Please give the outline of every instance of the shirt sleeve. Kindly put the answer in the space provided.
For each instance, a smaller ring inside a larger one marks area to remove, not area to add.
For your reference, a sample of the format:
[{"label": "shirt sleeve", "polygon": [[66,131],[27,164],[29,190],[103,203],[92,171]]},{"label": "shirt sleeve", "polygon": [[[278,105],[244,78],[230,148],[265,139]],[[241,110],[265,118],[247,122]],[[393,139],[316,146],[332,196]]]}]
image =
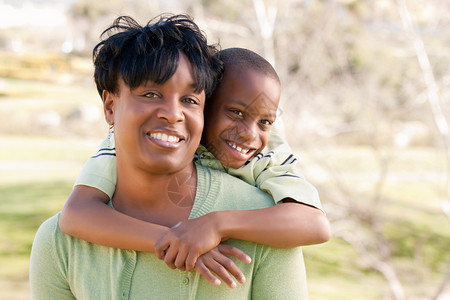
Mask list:
[{"label": "shirt sleeve", "polygon": [[51,299],[70,300],[75,299],[70,289],[65,272],[65,268],[59,259],[56,258],[55,252],[54,235],[58,221],[58,216],[54,216],[43,223],[37,231],[32,247],[30,261],[30,273],[29,273],[31,296],[33,300],[41,300]]},{"label": "shirt sleeve", "polygon": [[271,132],[269,146],[261,153],[257,155],[245,165],[238,169],[229,169],[228,171],[231,175],[236,176],[257,187],[271,195],[276,204],[286,198],[290,198],[298,202],[323,210],[317,189],[310,183],[305,178],[301,173],[296,170],[297,159],[286,141],[275,131]]},{"label": "shirt sleeve", "polygon": [[113,137],[108,140],[107,137],[100,145],[99,149],[95,155],[88,159],[76,180],[74,185],[84,185],[96,188],[108,195],[111,200],[115,190],[117,179],[117,166],[116,155]]}]

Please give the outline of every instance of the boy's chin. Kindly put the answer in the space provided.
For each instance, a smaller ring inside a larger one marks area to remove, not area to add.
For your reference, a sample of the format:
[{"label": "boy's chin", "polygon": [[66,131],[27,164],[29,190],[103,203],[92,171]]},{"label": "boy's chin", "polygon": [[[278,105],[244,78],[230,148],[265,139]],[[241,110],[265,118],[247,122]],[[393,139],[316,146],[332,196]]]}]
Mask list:
[{"label": "boy's chin", "polygon": [[229,168],[235,169],[239,169],[241,167],[245,165],[246,161],[241,161],[233,160],[235,161],[224,160],[220,160],[221,164],[226,167]]}]

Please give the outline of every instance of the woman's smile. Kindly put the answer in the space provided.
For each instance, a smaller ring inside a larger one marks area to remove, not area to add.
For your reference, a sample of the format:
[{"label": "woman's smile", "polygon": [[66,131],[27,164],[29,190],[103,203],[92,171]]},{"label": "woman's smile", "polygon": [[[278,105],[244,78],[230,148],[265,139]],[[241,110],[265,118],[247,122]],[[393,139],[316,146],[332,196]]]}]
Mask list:
[{"label": "woman's smile", "polygon": [[166,148],[176,148],[180,147],[183,142],[185,141],[185,137],[183,135],[176,133],[167,132],[159,131],[155,131],[153,132],[147,133],[147,136],[151,142],[161,147]]}]

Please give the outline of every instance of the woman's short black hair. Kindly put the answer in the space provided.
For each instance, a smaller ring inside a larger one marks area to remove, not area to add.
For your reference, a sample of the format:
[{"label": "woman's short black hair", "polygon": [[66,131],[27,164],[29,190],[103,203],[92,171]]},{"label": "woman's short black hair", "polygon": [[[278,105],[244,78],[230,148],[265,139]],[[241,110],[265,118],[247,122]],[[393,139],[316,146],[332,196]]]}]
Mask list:
[{"label": "woman's short black hair", "polygon": [[173,15],[163,14],[149,21],[146,26],[142,26],[132,18],[127,16],[118,17],[109,28],[104,31],[101,36],[103,40],[95,46],[93,53],[94,67],[95,65],[94,77],[98,92],[101,96],[104,89],[113,93],[118,93],[118,79],[122,78],[127,86],[131,89],[136,88],[148,81],[163,85],[175,72],[178,67],[180,52],[184,53],[191,63],[196,76],[196,92],[205,91],[206,97],[211,94],[222,71],[222,65],[216,54],[218,50],[215,45],[208,45],[205,36],[198,27],[188,15]]}]

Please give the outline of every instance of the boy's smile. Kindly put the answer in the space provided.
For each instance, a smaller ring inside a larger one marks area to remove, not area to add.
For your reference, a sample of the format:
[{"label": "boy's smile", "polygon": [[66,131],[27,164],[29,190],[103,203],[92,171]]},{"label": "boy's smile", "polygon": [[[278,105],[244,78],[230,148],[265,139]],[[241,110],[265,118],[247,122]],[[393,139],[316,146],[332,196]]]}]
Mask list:
[{"label": "boy's smile", "polygon": [[280,94],[280,86],[277,81],[266,75],[254,70],[242,70],[237,67],[225,70],[223,79],[207,104],[205,114],[205,128],[202,143],[225,167],[240,168],[248,160],[261,151],[267,144],[271,126],[275,120]]},{"label": "boy's smile", "polygon": [[[230,153],[234,156],[237,161],[244,161],[244,162],[251,158],[255,153],[259,147],[254,147],[239,143],[228,139],[224,139],[226,144],[229,148]],[[228,163],[226,164],[231,166],[232,162]],[[229,134],[225,132],[224,132],[224,134]],[[233,131],[234,129],[235,128],[231,129]]]}]

